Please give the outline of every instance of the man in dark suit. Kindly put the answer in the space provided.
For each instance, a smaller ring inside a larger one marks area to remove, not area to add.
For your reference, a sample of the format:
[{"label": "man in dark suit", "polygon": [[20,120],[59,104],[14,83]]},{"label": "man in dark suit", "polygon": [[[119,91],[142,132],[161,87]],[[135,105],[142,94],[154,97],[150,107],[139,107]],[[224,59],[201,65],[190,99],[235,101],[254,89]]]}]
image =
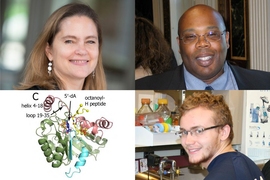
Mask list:
[{"label": "man in dark suit", "polygon": [[179,46],[179,52],[181,55],[183,63],[173,70],[159,74],[146,77],[135,81],[135,89],[163,90],[167,89],[174,90],[180,89],[201,90],[207,89],[224,90],[231,90],[244,89],[242,90],[257,89],[261,90],[266,89],[270,90],[270,72],[266,72],[262,71],[245,69],[240,67],[229,64],[226,60],[227,50],[229,47],[229,34],[226,30],[225,24],[222,17],[218,11],[206,5],[196,5],[187,10],[180,18],[178,24],[178,35],[177,39]]}]

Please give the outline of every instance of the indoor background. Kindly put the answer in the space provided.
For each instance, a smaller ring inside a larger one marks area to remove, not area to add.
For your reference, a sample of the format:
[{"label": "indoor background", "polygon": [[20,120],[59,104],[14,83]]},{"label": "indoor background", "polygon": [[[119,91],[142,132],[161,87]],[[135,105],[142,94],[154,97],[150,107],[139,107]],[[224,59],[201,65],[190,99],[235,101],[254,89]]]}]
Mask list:
[{"label": "indoor background", "polygon": [[204,4],[213,7],[221,13],[225,21],[226,27],[230,34],[230,47],[227,54],[227,60],[234,64],[238,65],[244,68],[261,70],[266,71],[270,71],[270,63],[269,59],[270,55],[270,36],[269,32],[270,26],[270,0],[168,0],[135,0],[136,15],[144,17],[151,21],[163,32],[165,37],[171,45],[178,64],[182,63],[181,57],[178,51],[179,48],[176,40],[177,34],[179,17],[190,7],[197,4]]}]

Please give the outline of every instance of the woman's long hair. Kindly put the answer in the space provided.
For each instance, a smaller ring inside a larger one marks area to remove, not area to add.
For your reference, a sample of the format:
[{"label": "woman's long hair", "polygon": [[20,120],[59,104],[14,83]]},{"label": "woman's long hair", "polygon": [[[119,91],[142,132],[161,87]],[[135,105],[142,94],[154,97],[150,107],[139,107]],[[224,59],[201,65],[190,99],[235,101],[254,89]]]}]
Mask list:
[{"label": "woman's long hair", "polygon": [[34,86],[37,86],[43,89],[51,90],[58,89],[64,89],[64,85],[56,75],[53,70],[50,76],[48,73],[48,66],[49,60],[45,54],[45,50],[47,43],[51,45],[56,35],[60,29],[60,23],[66,18],[74,16],[85,16],[93,20],[96,26],[98,34],[99,50],[99,55],[97,64],[95,70],[95,75],[93,79],[92,73],[85,78],[84,84],[82,90],[102,90],[106,89],[106,80],[102,62],[101,52],[102,42],[102,34],[101,27],[99,22],[98,17],[94,10],[90,6],[80,3],[71,3],[61,7],[52,14],[48,19],[43,29],[32,50],[24,72],[24,77],[22,83],[15,89],[28,89]]},{"label": "woman's long hair", "polygon": [[154,26],[155,25],[145,18],[141,17],[136,17],[135,20],[135,68],[137,68],[141,66],[145,69],[149,68],[152,72],[152,74],[158,74],[170,69],[170,64],[173,57],[174,57],[173,52],[169,44],[164,37],[162,33],[158,28]]}]

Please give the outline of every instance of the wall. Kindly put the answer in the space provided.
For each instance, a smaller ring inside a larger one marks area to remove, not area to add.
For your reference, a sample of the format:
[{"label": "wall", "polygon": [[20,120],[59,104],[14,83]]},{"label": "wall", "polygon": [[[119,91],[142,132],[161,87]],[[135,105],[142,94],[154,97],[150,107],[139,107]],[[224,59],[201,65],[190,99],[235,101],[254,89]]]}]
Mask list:
[{"label": "wall", "polygon": [[242,125],[243,117],[244,111],[243,113],[244,99],[244,91],[238,90],[231,90],[229,91],[212,91],[214,95],[215,94],[222,94],[224,97],[228,105],[232,115],[233,121],[234,138],[232,143],[235,144],[241,144],[242,136]]},{"label": "wall", "polygon": [[263,164],[270,159],[270,130],[269,132],[270,126],[269,122],[270,112],[270,106],[269,104],[270,90],[248,90],[250,91],[245,91],[244,96],[244,114],[242,130],[242,141],[241,152],[248,155],[256,164]]},{"label": "wall", "polygon": [[270,8],[270,1],[268,0],[262,0],[258,1],[252,0],[248,0],[249,6],[249,19],[250,51],[250,68],[253,69],[263,70],[266,71],[270,71],[270,62],[268,58],[270,55],[270,50],[269,52],[270,44],[269,46],[270,40],[269,30],[270,28],[270,16],[269,12]]}]

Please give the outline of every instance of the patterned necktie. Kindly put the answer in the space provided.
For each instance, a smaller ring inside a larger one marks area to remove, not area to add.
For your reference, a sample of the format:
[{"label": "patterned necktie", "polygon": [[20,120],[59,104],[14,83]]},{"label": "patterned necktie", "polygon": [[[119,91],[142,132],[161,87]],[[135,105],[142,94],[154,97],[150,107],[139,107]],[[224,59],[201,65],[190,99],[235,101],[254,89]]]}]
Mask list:
[{"label": "patterned necktie", "polygon": [[206,86],[205,89],[206,90],[215,90],[210,86]]}]

